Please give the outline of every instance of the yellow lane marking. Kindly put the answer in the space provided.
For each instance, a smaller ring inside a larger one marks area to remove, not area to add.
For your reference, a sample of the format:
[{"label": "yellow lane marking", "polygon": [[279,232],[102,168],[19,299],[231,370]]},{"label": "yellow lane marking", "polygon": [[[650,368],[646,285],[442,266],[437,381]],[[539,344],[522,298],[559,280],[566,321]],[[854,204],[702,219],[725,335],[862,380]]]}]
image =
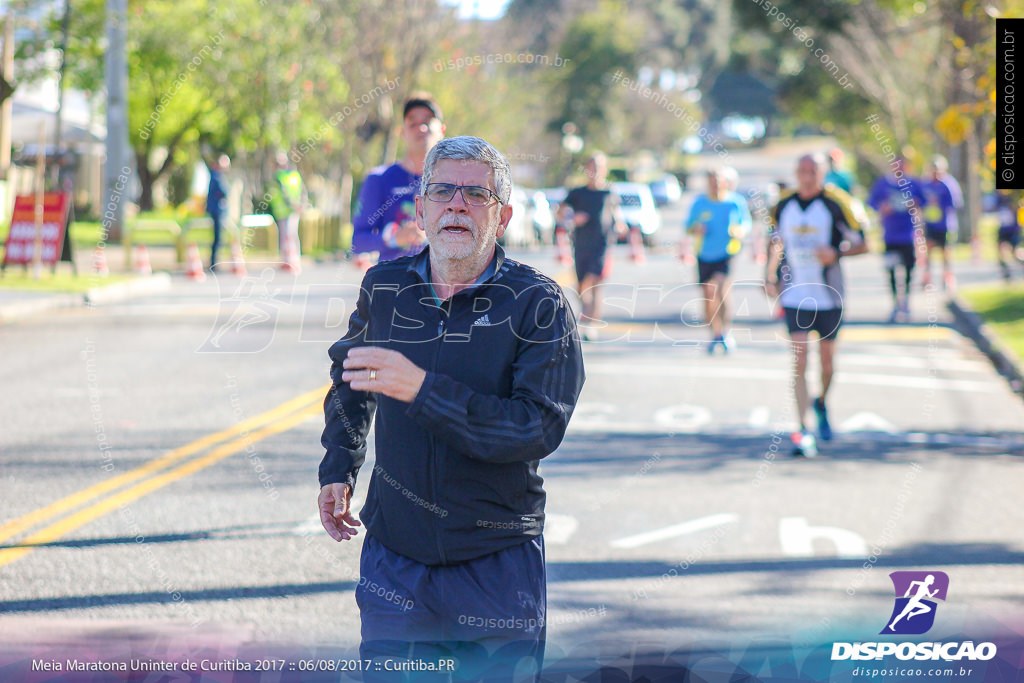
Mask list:
[{"label": "yellow lane marking", "polygon": [[159,471],[208,447],[243,433],[252,431],[260,426],[307,405],[313,398],[322,399],[330,385],[325,386],[301,395],[257,416],[243,421],[229,428],[206,436],[168,452],[164,455],[139,467],[96,484],[0,526],[0,544],[34,526],[69,510],[77,508],[93,499]]},{"label": "yellow lane marking", "polygon": [[313,404],[257,431],[221,445],[203,456],[139,483],[125,490],[97,502],[37,532],[24,540],[19,546],[0,550],[0,568],[30,552],[37,546],[53,542],[68,533],[120,507],[170,483],[195,473],[225,458],[245,449],[251,444],[294,427],[323,409],[319,404]]}]

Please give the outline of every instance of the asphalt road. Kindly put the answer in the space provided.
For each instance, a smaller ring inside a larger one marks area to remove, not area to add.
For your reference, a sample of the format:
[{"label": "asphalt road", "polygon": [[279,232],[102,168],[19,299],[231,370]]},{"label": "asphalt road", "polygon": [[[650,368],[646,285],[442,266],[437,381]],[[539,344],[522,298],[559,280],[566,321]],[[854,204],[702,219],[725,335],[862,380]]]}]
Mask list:
[{"label": "asphalt road", "polygon": [[[1024,451],[1024,404],[966,339],[952,329],[941,292],[916,292],[910,324],[886,324],[890,306],[876,255],[848,260],[848,306],[831,409],[838,436],[812,461],[788,456],[792,417],[785,332],[756,283],[760,268],[746,252],[737,258],[735,352],[708,357],[693,273],[666,246],[637,266],[622,245],[607,292],[609,325],[585,349],[588,380],[564,444],[541,466],[548,492],[549,655],[610,642],[625,649],[732,647],[769,638],[806,642],[875,637],[893,607],[889,572],[900,569],[938,569],[950,575],[950,595],[932,634],[936,638],[1000,620],[1020,619],[1024,597],[1024,509],[1019,505]],[[297,277],[250,263],[248,279],[225,275],[202,284],[181,280],[166,294],[19,322],[3,329],[0,542],[0,640],[10,653],[75,642],[132,643],[147,636],[187,648],[201,642],[226,656],[248,647],[352,650],[359,641],[354,593],[360,540],[338,545],[323,533],[315,516],[327,348],[343,331],[361,273],[345,263],[309,266]],[[572,284],[548,248],[511,254]],[[666,237],[683,212],[678,206],[666,212]]]}]

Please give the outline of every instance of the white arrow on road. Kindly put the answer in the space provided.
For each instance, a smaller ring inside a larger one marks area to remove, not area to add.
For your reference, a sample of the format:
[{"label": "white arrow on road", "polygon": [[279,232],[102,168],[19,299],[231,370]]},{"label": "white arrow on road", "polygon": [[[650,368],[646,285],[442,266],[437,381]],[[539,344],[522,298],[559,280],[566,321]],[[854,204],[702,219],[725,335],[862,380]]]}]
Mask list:
[{"label": "white arrow on road", "polygon": [[827,526],[813,527],[808,524],[805,517],[790,517],[779,520],[779,536],[783,554],[794,557],[814,557],[813,540],[820,539],[830,541],[836,548],[836,556],[848,558],[862,558],[868,555],[867,545],[862,536],[852,531],[836,527]]},{"label": "white arrow on road", "polygon": [[736,521],[738,516],[732,513],[722,513],[692,520],[671,526],[619,539],[611,542],[611,547],[628,549],[712,528]]},{"label": "white arrow on road", "polygon": [[897,427],[877,414],[870,412],[858,412],[840,424],[840,430],[846,432],[870,431],[879,432],[883,432],[892,434],[899,431]]}]

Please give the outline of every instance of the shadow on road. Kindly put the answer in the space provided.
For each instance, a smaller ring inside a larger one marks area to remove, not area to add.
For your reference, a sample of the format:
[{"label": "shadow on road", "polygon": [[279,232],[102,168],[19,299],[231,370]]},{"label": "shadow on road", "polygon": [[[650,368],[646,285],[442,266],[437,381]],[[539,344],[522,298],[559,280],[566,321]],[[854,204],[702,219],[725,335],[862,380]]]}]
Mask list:
[{"label": "shadow on road", "polygon": [[931,459],[943,456],[964,457],[1024,456],[1024,434],[1017,432],[915,432],[912,436],[879,432],[858,432],[841,434],[832,442],[819,444],[820,456],[813,460],[791,457],[789,433],[688,433],[672,435],[663,433],[608,432],[570,433],[556,453],[543,461],[542,470],[545,477],[573,477],[616,476],[637,472],[644,463],[656,460],[651,466],[652,473],[704,472],[747,461],[752,464],[751,477],[756,473],[756,463],[771,457],[776,466],[797,467],[827,466],[830,461],[871,461],[881,464],[904,464],[925,458]]},{"label": "shadow on road", "polygon": [[[757,572],[782,572],[788,574],[792,572],[860,568],[864,563],[864,558],[813,557],[801,558],[740,559],[727,561],[694,562],[684,570],[675,564],[660,561],[608,560],[597,562],[548,562],[548,578],[551,583],[679,576]],[[992,565],[1018,565],[1024,562],[1024,552],[1001,543],[979,543],[933,544],[928,543],[894,549],[878,557],[875,568],[888,568]]]},{"label": "shadow on road", "polygon": [[133,592],[19,600],[0,602],[0,614],[95,608],[124,605],[159,604],[173,604],[185,601],[219,601],[292,597],[353,591],[356,585],[355,581],[337,581],[301,584],[279,584],[263,586],[235,587],[195,590]]},{"label": "shadow on road", "polygon": [[[660,561],[615,560],[566,562],[548,562],[548,583],[554,587],[562,583],[670,577],[682,579],[688,576],[770,572],[790,577],[796,572],[857,568],[863,565],[864,558],[815,557],[811,558],[753,558],[724,561],[694,562],[682,571],[676,564]],[[121,605],[168,604],[182,601],[218,601],[293,597],[353,591],[356,585],[353,580],[308,583],[287,583],[262,586],[244,586],[178,591],[178,599],[169,591],[126,592],[18,600],[0,602],[0,614],[86,609]],[[875,568],[939,567],[988,565],[993,566],[1019,566],[1024,564],[1024,552],[999,543],[962,543],[958,544],[922,544],[894,550],[879,557]]]}]

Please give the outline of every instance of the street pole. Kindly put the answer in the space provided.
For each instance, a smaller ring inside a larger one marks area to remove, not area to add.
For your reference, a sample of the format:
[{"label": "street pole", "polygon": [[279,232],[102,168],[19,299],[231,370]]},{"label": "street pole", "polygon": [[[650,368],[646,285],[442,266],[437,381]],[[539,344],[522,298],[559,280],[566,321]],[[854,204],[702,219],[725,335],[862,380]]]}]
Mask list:
[{"label": "street pole", "polygon": [[[9,93],[0,106],[0,180],[9,181],[11,159],[11,134],[13,103],[12,97]],[[13,84],[14,48],[14,18],[12,13],[8,13],[4,20],[3,35],[2,74],[0,74],[6,83]],[[5,197],[5,213],[7,202]]]},{"label": "street pole", "polygon": [[60,191],[60,174],[64,165],[62,133],[63,123],[63,112],[65,96],[66,66],[67,60],[68,38],[70,15],[70,0],[65,0],[65,7],[62,22],[61,59],[58,76],[58,100],[55,118],[56,131],[54,147],[56,162],[53,167],[52,186]]},{"label": "street pole", "polygon": [[47,139],[45,121],[39,120],[39,136],[36,160],[34,220],[35,233],[33,255],[33,278],[38,281],[41,277],[42,265],[43,231],[45,179],[46,141]]},{"label": "street pole", "polygon": [[108,242],[120,241],[124,227],[124,180],[119,180],[129,161],[127,102],[127,65],[125,51],[126,0],[106,0],[106,26],[108,45],[105,61],[105,71],[107,95],[107,123],[104,186],[103,224]]}]

